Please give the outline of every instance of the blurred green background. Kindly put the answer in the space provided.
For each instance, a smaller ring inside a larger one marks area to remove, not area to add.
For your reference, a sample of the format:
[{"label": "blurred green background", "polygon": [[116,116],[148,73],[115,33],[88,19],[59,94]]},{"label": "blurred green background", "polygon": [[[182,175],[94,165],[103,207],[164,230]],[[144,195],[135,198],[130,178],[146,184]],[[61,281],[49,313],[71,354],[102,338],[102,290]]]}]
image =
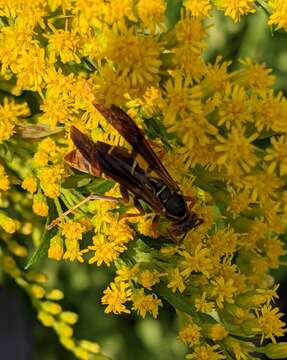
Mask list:
[{"label": "blurred green background", "polygon": [[[67,263],[45,260],[35,265],[49,275],[51,286],[61,289],[65,294],[65,298],[62,304],[65,309],[75,311],[80,315],[80,320],[75,328],[77,337],[96,341],[100,343],[105,354],[116,360],[165,360],[184,359],[185,347],[176,339],[177,329],[174,310],[167,304],[162,308],[158,321],[149,317],[145,319],[129,316],[116,316],[103,314],[104,308],[100,303],[101,293],[113,277],[113,268],[98,268],[94,265],[80,265],[76,263]],[[216,11],[207,23],[214,24],[209,28],[208,48],[205,52],[205,60],[213,62],[218,55],[222,55],[225,60],[233,60],[232,71],[239,66],[238,59],[248,57],[258,62],[263,62],[273,69],[274,73],[277,77],[276,88],[287,92],[287,34],[280,32],[273,32],[267,25],[268,18],[263,10],[243,18],[237,25]],[[33,353],[32,360],[70,360],[74,359],[73,355],[61,347],[56,336],[49,328],[45,328],[37,321],[35,312],[24,293],[22,293],[10,279],[4,278],[5,286],[12,297],[17,297],[21,299],[22,307],[32,331]],[[180,0],[168,0],[168,16],[170,27],[176,22],[179,16],[179,10]],[[283,304],[283,294],[287,292],[284,283],[286,276],[286,270],[281,270],[274,273],[275,278],[282,283],[281,291]],[[282,311],[287,311],[286,307],[282,306]]]}]

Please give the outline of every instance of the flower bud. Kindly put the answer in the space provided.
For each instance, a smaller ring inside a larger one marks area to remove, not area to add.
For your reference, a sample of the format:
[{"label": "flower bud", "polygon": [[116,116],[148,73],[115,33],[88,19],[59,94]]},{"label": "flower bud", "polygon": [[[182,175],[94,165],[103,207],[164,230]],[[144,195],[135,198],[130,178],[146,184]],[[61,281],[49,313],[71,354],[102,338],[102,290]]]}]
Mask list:
[{"label": "flower bud", "polygon": [[80,342],[79,343],[82,348],[92,353],[96,354],[100,352],[100,347],[97,343],[86,340],[80,340]]},{"label": "flower bud", "polygon": [[222,324],[216,323],[218,324],[210,324],[204,325],[202,326],[203,334],[207,337],[214,341],[218,341],[222,340],[228,336],[228,332],[227,332]]},{"label": "flower bud", "polygon": [[287,342],[280,342],[282,343],[272,344],[274,343],[269,344],[264,347],[264,352],[268,358],[273,359],[287,359]]},{"label": "flower bud", "polygon": [[60,313],[60,319],[66,323],[71,325],[75,324],[78,320],[78,314],[77,314],[73,312],[67,311]]},{"label": "flower bud", "polygon": [[33,284],[28,287],[28,289],[29,293],[35,298],[40,299],[44,297],[45,295],[45,289],[42,287],[36,284]]},{"label": "flower bud", "polygon": [[37,316],[39,320],[44,326],[48,327],[52,327],[55,322],[55,321],[54,317],[47,313],[48,312],[43,311],[39,311],[38,316]]},{"label": "flower bud", "polygon": [[50,300],[62,300],[64,298],[64,294],[61,290],[57,289],[54,289],[46,293],[46,298]]},{"label": "flower bud", "polygon": [[54,327],[55,330],[60,336],[65,338],[69,338],[73,336],[73,328],[61,321],[60,322],[56,322],[53,327]]},{"label": "flower bud", "polygon": [[48,256],[50,259],[61,260],[64,252],[63,244],[63,240],[59,235],[55,235],[50,241],[50,246],[48,250]]},{"label": "flower bud", "polygon": [[55,315],[59,314],[62,310],[61,306],[58,304],[54,302],[50,301],[45,301],[40,305],[42,305],[42,309],[47,312],[51,314]]}]

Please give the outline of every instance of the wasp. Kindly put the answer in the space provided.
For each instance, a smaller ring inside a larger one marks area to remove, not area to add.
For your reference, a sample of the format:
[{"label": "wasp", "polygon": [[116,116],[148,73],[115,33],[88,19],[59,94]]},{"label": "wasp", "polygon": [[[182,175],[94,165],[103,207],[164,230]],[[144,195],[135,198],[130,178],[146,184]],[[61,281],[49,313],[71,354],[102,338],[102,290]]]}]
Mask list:
[{"label": "wasp", "polygon": [[[149,205],[156,215],[153,220],[153,229],[156,233],[156,229],[161,214],[171,222],[168,231],[172,238],[184,235],[190,230],[195,228],[204,221],[191,211],[187,205],[187,200],[194,200],[183,196],[177,184],[172,178],[153,149],[143,132],[136,124],[132,118],[121,109],[114,105],[108,107],[101,103],[94,104],[98,110],[107,120],[125,139],[132,147],[132,153],[120,146],[113,146],[101,141],[94,142],[86,135],[73,126],[71,128],[71,138],[76,147],[76,149],[67,154],[64,159],[69,165],[83,172],[89,173],[95,176],[104,176],[119,183],[122,198],[117,198],[91,194],[80,203],[75,206],[77,207],[92,199],[103,199],[113,201],[129,202],[129,193],[133,193],[133,203],[142,215],[144,210],[140,202],[142,200]],[[147,169],[144,169],[137,160],[138,155],[142,157],[148,165]],[[71,211],[70,208],[64,215]]]}]

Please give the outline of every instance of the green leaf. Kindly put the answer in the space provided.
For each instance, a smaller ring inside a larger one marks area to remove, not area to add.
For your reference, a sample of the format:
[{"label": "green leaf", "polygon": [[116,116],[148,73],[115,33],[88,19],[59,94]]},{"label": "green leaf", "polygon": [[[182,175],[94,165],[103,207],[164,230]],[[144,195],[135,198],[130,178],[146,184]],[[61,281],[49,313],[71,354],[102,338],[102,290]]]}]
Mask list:
[{"label": "green leaf", "polygon": [[87,185],[91,182],[91,177],[88,175],[76,174],[78,175],[73,175],[68,177],[62,185],[63,188],[67,189],[72,188],[77,189],[75,188],[83,187]]},{"label": "green leaf", "polygon": [[46,255],[49,247],[50,241],[51,238],[56,235],[57,231],[56,227],[53,230],[49,231],[47,230],[47,226],[50,222],[50,219],[54,219],[57,216],[54,205],[51,202],[51,206],[49,203],[49,207],[50,211],[46,221],[43,233],[41,238],[40,245],[36,248],[31,256],[28,261],[24,269],[26,270],[28,269],[37,262],[45,255]]},{"label": "green leaf", "polygon": [[89,192],[97,194],[102,194],[108,191],[113,188],[114,184],[115,184],[114,181],[107,180],[99,178],[97,179],[95,178],[90,185],[86,186],[85,190],[86,189]]}]

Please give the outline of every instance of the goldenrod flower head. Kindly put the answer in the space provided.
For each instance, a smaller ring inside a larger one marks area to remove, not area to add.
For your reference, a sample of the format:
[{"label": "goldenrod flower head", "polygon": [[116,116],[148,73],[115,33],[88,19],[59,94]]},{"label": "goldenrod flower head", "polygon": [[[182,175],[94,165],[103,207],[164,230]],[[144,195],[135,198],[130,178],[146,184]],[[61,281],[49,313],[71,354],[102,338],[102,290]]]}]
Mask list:
[{"label": "goldenrod flower head", "polygon": [[33,196],[33,203],[32,208],[34,213],[37,215],[45,217],[48,215],[49,209],[45,196],[44,197],[41,193],[37,193],[37,194]]},{"label": "goldenrod flower head", "polygon": [[22,188],[30,193],[35,193],[37,190],[37,181],[35,177],[31,175],[29,176],[27,176],[23,181],[21,185]]},{"label": "goldenrod flower head", "polygon": [[105,20],[108,24],[112,25],[119,22],[124,24],[125,22],[125,18],[127,18],[131,21],[136,23],[137,19],[134,13],[134,11],[133,0],[112,0],[104,6],[103,11],[105,19]]},{"label": "goldenrod flower head", "polygon": [[222,340],[228,336],[228,332],[223,325],[218,323],[219,324],[211,324],[203,325],[202,328],[202,332],[209,338],[214,341],[218,341]]},{"label": "goldenrod flower head", "polygon": [[139,271],[138,278],[138,282],[145,288],[149,290],[151,290],[152,286],[160,282],[160,276],[161,276],[156,270],[150,271],[152,270],[145,269],[147,270]]},{"label": "goldenrod flower head", "polygon": [[287,28],[287,5],[285,1],[283,0],[269,0],[268,3],[272,10],[272,13],[269,18],[269,25],[274,26],[278,29],[279,28],[283,28],[285,31]]},{"label": "goldenrod flower head", "polygon": [[284,314],[279,312],[279,308],[272,308],[271,306],[265,305],[260,309],[260,314],[258,311],[257,314],[258,322],[260,326],[260,332],[262,332],[262,337],[261,339],[262,343],[265,338],[267,339],[270,338],[274,344],[276,341],[275,336],[279,337],[284,335],[287,331],[286,327],[285,329],[286,324],[281,320],[280,319]]},{"label": "goldenrod flower head", "polygon": [[179,332],[179,337],[181,341],[188,345],[193,345],[198,344],[201,336],[201,327],[194,323],[190,323],[185,326]]},{"label": "goldenrod flower head", "polygon": [[235,300],[234,299],[237,289],[233,284],[233,280],[231,279],[225,280],[221,275],[218,279],[212,280],[211,281],[212,286],[213,284],[212,295],[215,299],[216,303],[219,308],[223,308],[224,304],[224,302],[227,302],[232,304]]},{"label": "goldenrod flower head", "polygon": [[116,241],[110,241],[109,237],[105,235],[101,234],[98,234],[93,237],[93,241],[94,245],[93,246],[89,246],[89,250],[94,251],[95,251],[94,255],[93,257],[89,259],[89,264],[92,264],[96,262],[97,266],[99,266],[103,263],[104,263],[108,266],[118,258],[120,254],[126,250],[127,248],[125,245]]},{"label": "goldenrod flower head", "polygon": [[131,296],[132,292],[130,288],[129,290],[129,285],[124,282],[119,282],[121,283],[111,283],[109,287],[105,290],[104,291],[104,295],[102,298],[102,302],[104,305],[108,305],[105,310],[105,313],[109,313],[112,312],[116,314],[125,313],[130,313],[130,309],[129,311],[124,304],[131,299]]},{"label": "goldenrod flower head", "polygon": [[268,88],[273,88],[275,81],[275,76],[271,74],[273,69],[267,67],[263,64],[254,63],[249,57],[240,61],[244,66],[244,68],[239,70],[237,76],[236,80],[242,85],[247,88],[251,88],[254,92],[259,94],[263,92]]},{"label": "goldenrod flower head", "polygon": [[17,229],[17,225],[15,220],[7,216],[5,213],[1,212],[0,213],[0,225],[4,231],[10,234],[13,234]]},{"label": "goldenrod flower head", "polygon": [[144,293],[144,289],[133,291],[132,300],[133,303],[132,310],[136,311],[136,312],[145,319],[146,313],[151,313],[154,318],[157,318],[158,314],[158,310],[159,306],[162,306],[162,303],[160,299],[154,294],[145,295]]},{"label": "goldenrod flower head", "polygon": [[48,165],[49,157],[47,153],[42,151],[38,151],[34,154],[33,159],[33,164],[35,168],[39,168]]},{"label": "goldenrod flower head", "polygon": [[165,1],[161,0],[140,0],[137,5],[138,15],[144,26],[146,26],[152,30],[155,30],[157,25],[162,25],[164,22],[164,16],[166,9],[166,5]]},{"label": "goldenrod flower head", "polygon": [[203,292],[201,296],[202,297],[197,297],[195,300],[195,307],[197,311],[205,313],[211,313],[214,308],[214,303],[212,302],[208,302],[206,299],[206,292]]},{"label": "goldenrod flower head", "polygon": [[48,257],[52,259],[59,260],[61,260],[63,256],[64,252],[63,244],[63,240],[59,235],[55,235],[50,241],[50,245],[48,251]]},{"label": "goldenrod flower head", "polygon": [[19,120],[19,118],[28,116],[30,114],[30,110],[26,103],[20,104],[16,104],[14,100],[9,100],[9,98],[5,97],[1,106],[0,107],[0,143],[9,139],[14,133],[14,129]]},{"label": "goldenrod flower head", "polygon": [[225,15],[230,17],[235,21],[233,22],[237,22],[239,21],[241,16],[246,15],[249,13],[253,13],[256,11],[255,8],[255,1],[253,0],[216,0],[216,3],[219,8],[223,10]]},{"label": "goldenrod flower head", "polygon": [[168,274],[168,281],[169,281],[167,285],[168,288],[171,288],[172,292],[176,292],[177,289],[181,294],[186,288],[186,284],[185,286],[184,280],[178,268],[174,268],[176,269],[171,269]]},{"label": "goldenrod flower head", "polygon": [[197,17],[204,17],[208,16],[211,9],[211,4],[209,0],[187,0],[184,2],[184,6],[186,9],[187,10],[191,12],[192,16]]},{"label": "goldenrod flower head", "polygon": [[207,359],[212,360],[218,360],[225,359],[225,355],[221,354],[219,349],[219,345],[199,345],[194,348],[194,352],[192,354],[188,354],[185,359],[205,360]]},{"label": "goldenrod flower head", "polygon": [[80,39],[77,34],[72,32],[67,29],[63,30],[64,29],[57,29],[49,22],[49,26],[53,33],[49,35],[45,35],[49,42],[48,48],[49,58],[49,62],[54,64],[59,56],[61,62],[65,64],[70,61],[73,61],[80,64],[80,59],[77,54],[79,47],[79,43]]},{"label": "goldenrod flower head", "polygon": [[83,225],[78,222],[76,222],[72,220],[69,220],[61,224],[61,232],[64,237],[69,241],[75,241],[75,242],[82,239],[82,235],[85,229],[84,229]]},{"label": "goldenrod flower head", "polygon": [[281,177],[287,174],[287,155],[286,146],[287,142],[286,140],[286,136],[282,135],[284,136],[280,136],[277,140],[274,136],[271,140],[272,147],[267,149],[266,150],[267,155],[263,158],[268,162],[270,162],[268,168],[268,172],[270,173],[274,173],[278,165],[279,169],[279,173]]},{"label": "goldenrod flower head", "polygon": [[143,92],[148,86],[153,85],[158,80],[159,68],[161,64],[160,56],[161,48],[161,44],[151,35],[144,35],[139,33],[135,33],[132,29],[129,29],[124,26],[119,26],[115,31],[106,33],[107,41],[107,48],[105,49],[105,53],[108,59],[114,63],[116,68],[120,75],[129,78],[130,88],[135,89],[142,89]]}]

